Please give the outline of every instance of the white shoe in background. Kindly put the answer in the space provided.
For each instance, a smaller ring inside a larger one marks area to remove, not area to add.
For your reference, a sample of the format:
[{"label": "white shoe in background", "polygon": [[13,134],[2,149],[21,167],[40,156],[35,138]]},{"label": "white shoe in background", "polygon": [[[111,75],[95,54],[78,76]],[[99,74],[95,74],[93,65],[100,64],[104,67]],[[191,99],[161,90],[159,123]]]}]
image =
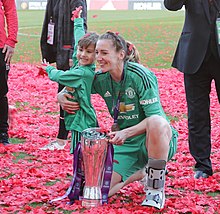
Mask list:
[{"label": "white shoe in background", "polygon": [[67,141],[67,140],[58,139],[55,141],[51,142],[43,147],[39,149],[44,150],[53,150],[51,151],[56,150],[63,150],[65,148]]}]

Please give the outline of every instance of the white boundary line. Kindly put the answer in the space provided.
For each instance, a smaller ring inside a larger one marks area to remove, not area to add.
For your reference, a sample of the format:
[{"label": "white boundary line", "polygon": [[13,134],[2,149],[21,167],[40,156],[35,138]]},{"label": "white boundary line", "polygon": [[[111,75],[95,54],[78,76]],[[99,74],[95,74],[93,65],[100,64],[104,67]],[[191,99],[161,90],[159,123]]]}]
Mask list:
[{"label": "white boundary line", "polygon": [[[31,37],[40,38],[41,35],[39,34],[34,34],[22,33],[18,32],[18,35],[22,36],[26,36]],[[28,27],[19,27],[18,29],[19,31],[24,29],[28,29],[39,28],[43,26],[30,26]]]},{"label": "white boundary line", "polygon": [[[138,41],[133,41],[134,44],[153,44],[151,43],[165,44],[165,42],[157,42],[159,41],[152,42],[144,41],[146,42]],[[31,37],[39,38],[42,36],[39,34],[32,34],[22,33],[18,33],[18,35],[22,36],[26,36]],[[27,29],[38,28],[42,26],[32,26],[34,27],[28,26],[30,27],[20,27],[19,30]],[[175,45],[176,45],[176,42],[172,41],[174,42],[168,42],[168,44]]]}]

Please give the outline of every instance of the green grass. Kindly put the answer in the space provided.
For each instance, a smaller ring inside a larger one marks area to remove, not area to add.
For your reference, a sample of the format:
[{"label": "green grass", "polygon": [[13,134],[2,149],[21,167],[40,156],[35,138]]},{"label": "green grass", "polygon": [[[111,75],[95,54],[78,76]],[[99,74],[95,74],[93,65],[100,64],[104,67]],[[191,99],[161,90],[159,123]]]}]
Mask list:
[{"label": "green grass", "polygon": [[24,152],[15,152],[13,153],[12,153],[15,158],[13,161],[14,163],[18,163],[19,160],[24,160],[30,162],[34,161],[32,159],[35,157]]},{"label": "green grass", "polygon": [[[123,37],[136,45],[141,55],[141,62],[149,67],[168,68],[170,67],[171,62],[182,27],[184,14],[183,11],[177,12],[171,12],[164,10],[166,11],[88,11],[88,31],[95,31],[98,33],[103,33],[108,30],[119,32]],[[19,23],[19,31],[18,40],[19,42],[16,47],[16,53],[13,58],[13,62],[17,62],[40,63],[41,58],[40,49],[40,37],[45,11],[30,11],[18,11]]]},{"label": "green grass", "polygon": [[58,180],[57,178],[56,180],[48,182],[46,182],[45,186],[53,186],[55,183],[60,182],[59,178]]},{"label": "green grass", "polygon": [[34,208],[43,206],[44,204],[45,203],[37,202],[32,202],[34,203],[30,203],[29,206]]},{"label": "green grass", "polygon": [[[0,177],[0,182],[1,180],[5,180],[9,179],[15,175],[16,174],[10,173],[8,176],[3,178],[4,177]],[[4,170],[3,169],[3,171],[4,171]],[[6,171],[6,170],[5,169],[5,171]]]},{"label": "green grass", "polygon": [[25,141],[25,139],[14,138],[10,138],[10,143],[15,144],[23,144]]}]

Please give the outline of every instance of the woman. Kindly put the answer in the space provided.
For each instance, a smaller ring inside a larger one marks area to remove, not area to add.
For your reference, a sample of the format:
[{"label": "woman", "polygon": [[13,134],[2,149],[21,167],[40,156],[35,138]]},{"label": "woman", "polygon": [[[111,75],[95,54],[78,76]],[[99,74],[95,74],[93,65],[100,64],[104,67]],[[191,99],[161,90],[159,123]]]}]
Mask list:
[{"label": "woman", "polygon": [[[170,125],[167,119],[160,102],[157,79],[153,73],[142,65],[127,60],[130,51],[126,44],[125,40],[120,36],[111,32],[107,32],[99,37],[96,47],[96,59],[100,66],[102,72],[97,73],[93,85],[94,91],[102,96],[106,103],[109,111],[114,120],[112,130],[109,134],[111,138],[110,142],[114,144],[114,159],[119,162],[114,165],[109,196],[115,194],[119,189],[136,180],[139,180],[146,176],[146,183],[145,187],[146,193],[146,198],[141,205],[152,206],[161,209],[164,207],[165,197],[164,189],[165,183],[165,174],[166,162],[172,158],[176,151],[177,145],[177,132]],[[61,92],[58,96],[58,100],[65,111],[72,113],[79,108],[76,103],[72,103],[65,98],[70,96]],[[146,165],[146,173],[143,171]]]}]

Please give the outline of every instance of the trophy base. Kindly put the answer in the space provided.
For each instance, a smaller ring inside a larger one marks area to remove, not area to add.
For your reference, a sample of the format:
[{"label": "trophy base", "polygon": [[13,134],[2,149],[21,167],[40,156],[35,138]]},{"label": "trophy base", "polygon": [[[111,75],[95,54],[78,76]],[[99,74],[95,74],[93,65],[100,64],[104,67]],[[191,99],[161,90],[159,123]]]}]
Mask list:
[{"label": "trophy base", "polygon": [[97,207],[102,205],[102,200],[92,199],[83,199],[82,202],[82,206],[86,208],[88,208]]}]

